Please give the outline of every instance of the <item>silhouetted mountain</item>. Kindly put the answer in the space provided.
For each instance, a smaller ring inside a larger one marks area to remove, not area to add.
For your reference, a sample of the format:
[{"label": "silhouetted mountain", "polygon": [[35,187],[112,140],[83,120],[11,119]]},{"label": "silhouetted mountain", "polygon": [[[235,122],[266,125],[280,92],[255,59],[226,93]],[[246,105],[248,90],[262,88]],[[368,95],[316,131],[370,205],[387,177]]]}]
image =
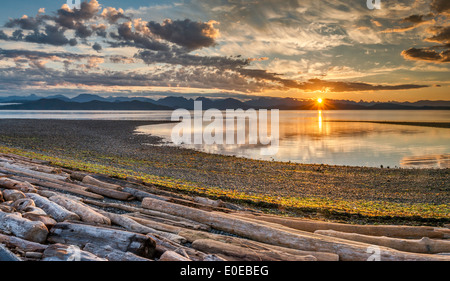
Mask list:
[{"label": "silhouetted mountain", "polygon": [[0,106],[0,110],[172,110],[173,108],[168,107],[146,102],[137,101],[119,102],[110,102],[98,101],[96,100],[83,103],[71,102],[67,102],[57,99],[41,99],[37,101],[32,101],[14,105]]},{"label": "silhouetted mountain", "polygon": [[0,103],[15,104],[4,106],[0,106],[0,109],[4,109],[57,110],[168,110],[180,108],[194,110],[194,101],[202,101],[202,108],[205,110],[213,108],[221,110],[232,109],[247,109],[251,108],[258,109],[301,110],[315,110],[319,109],[330,110],[400,110],[419,109],[423,110],[436,109],[441,109],[446,110],[450,109],[450,101],[432,101],[402,102],[372,102],[344,100],[336,100],[326,99],[321,106],[315,100],[309,99],[279,98],[277,97],[260,97],[245,101],[242,101],[234,98],[214,99],[203,97],[199,97],[195,100],[182,97],[166,97],[158,100],[142,97],[103,97],[91,94],[82,94],[70,99],[63,95],[56,95],[43,98],[36,95],[22,96],[13,96],[0,98]]},{"label": "silhouetted mountain", "polygon": [[160,105],[167,106],[175,108],[181,108],[188,109],[190,110],[194,108],[194,101],[191,99],[187,99],[183,97],[166,97],[155,101],[155,104]]}]

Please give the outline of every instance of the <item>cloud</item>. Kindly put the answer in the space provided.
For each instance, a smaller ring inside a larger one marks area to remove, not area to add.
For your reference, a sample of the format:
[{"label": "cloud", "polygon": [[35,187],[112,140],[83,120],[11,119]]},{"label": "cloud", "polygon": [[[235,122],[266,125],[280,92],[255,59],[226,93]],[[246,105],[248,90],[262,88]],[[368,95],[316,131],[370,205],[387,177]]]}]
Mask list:
[{"label": "cloud", "polygon": [[213,25],[219,23],[215,21],[203,22],[194,22],[188,19],[182,20],[177,20],[173,21],[168,19],[161,24],[154,22],[149,22],[147,25],[151,32],[161,38],[184,47],[190,50],[200,49],[200,48],[213,46],[216,44],[215,39],[221,34]]},{"label": "cloud", "polygon": [[387,29],[381,32],[386,33],[397,33],[409,31],[417,28],[421,26],[430,24],[434,24],[437,22],[432,18],[429,17],[433,17],[433,14],[428,14],[426,15],[412,15],[402,19],[400,22],[403,23],[408,23],[409,25],[405,27],[400,27]]},{"label": "cloud", "polygon": [[91,47],[98,52],[100,52],[102,50],[102,46],[98,43],[96,43]]},{"label": "cloud", "polygon": [[450,25],[448,26],[435,26],[428,29],[428,32],[434,35],[430,37],[425,39],[425,40],[429,42],[433,42],[445,44],[450,43]]},{"label": "cloud", "polygon": [[[402,51],[401,54],[405,59],[417,61],[422,61],[436,63],[446,63],[450,62],[450,25],[443,26],[439,25],[435,25],[430,27],[426,30],[428,37],[425,38],[424,41],[437,43],[441,44],[436,46],[419,48],[413,47]],[[446,0],[433,0],[431,3],[430,9],[438,15],[442,14],[447,16],[450,15],[450,1]],[[419,16],[413,15],[404,20],[413,22],[417,25],[424,23],[423,16]],[[436,24],[435,19],[430,23]],[[430,14],[426,16],[435,16],[437,15]]]},{"label": "cloud", "polygon": [[104,11],[101,14],[101,16],[107,20],[110,24],[116,23],[119,19],[124,19],[131,20],[131,18],[125,15],[123,9],[117,9],[112,7],[108,7],[102,10]]},{"label": "cloud", "polygon": [[77,45],[77,39],[69,39],[64,35],[65,29],[49,25],[45,25],[45,31],[41,32],[37,30],[34,31],[34,33],[30,34],[25,37],[25,41],[35,43],[46,44],[58,46],[68,45],[73,46]]},{"label": "cloud", "polygon": [[410,49],[402,51],[401,55],[406,59],[410,60],[423,61],[431,62],[436,63],[446,63],[450,62],[450,49],[445,50],[441,52],[439,52],[433,49],[419,48],[410,48]]},{"label": "cloud", "polygon": [[132,26],[132,21],[126,22],[119,25],[117,29],[117,33],[110,33],[110,37],[118,42],[109,42],[112,47],[128,46],[132,46],[137,48],[146,49],[157,51],[166,51],[170,49],[168,45],[158,41],[150,36],[140,33],[136,31],[133,31]]},{"label": "cloud", "polygon": [[450,2],[447,0],[433,0],[431,4],[431,9],[435,12],[439,14],[450,14]]},{"label": "cloud", "polygon": [[299,85],[299,88],[309,91],[337,92],[369,91],[394,90],[400,90],[415,89],[428,87],[430,86],[424,85],[407,84],[397,85],[376,85],[367,83],[357,82],[336,82],[326,81],[318,79],[311,79],[306,82]]}]

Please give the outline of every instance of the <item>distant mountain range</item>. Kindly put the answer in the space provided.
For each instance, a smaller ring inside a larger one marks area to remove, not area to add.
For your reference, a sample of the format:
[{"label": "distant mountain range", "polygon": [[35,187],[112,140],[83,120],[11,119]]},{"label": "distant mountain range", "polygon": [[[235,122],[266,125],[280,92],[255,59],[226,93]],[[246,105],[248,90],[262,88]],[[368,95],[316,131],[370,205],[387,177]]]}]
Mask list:
[{"label": "distant mountain range", "polygon": [[[291,98],[261,97],[243,101],[233,98],[212,99],[208,98],[200,97],[196,99],[190,99],[182,97],[167,97],[156,100],[142,97],[103,97],[91,94],[82,94],[72,98],[67,97],[63,95],[56,95],[45,97],[38,96],[33,94],[28,96],[18,96],[0,97],[0,110],[171,110],[181,108],[190,110],[194,109],[194,101],[202,101],[203,109],[215,108],[220,110],[231,109],[247,109],[251,108],[260,109],[303,110],[318,110],[318,103],[314,100],[303,100]],[[321,108],[332,110],[410,110],[419,109],[423,110],[434,109],[450,110],[450,101],[432,101],[426,100],[414,102],[373,102],[341,100],[325,100],[324,104]]]}]

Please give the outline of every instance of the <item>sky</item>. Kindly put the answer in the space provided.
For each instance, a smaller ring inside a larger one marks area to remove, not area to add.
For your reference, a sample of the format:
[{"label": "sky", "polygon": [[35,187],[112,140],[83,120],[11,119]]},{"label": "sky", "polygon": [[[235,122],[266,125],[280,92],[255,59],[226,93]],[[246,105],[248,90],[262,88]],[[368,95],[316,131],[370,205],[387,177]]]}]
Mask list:
[{"label": "sky", "polygon": [[319,98],[378,101],[450,100],[450,0],[380,0],[381,9],[369,9],[365,0],[184,0],[174,1],[166,0],[142,1],[94,0],[82,1],[79,9],[70,6],[63,0],[4,1],[0,13],[0,95],[47,95],[64,94],[70,96],[87,93],[109,96],[139,96],[158,97],[179,95],[183,96],[230,97],[245,99],[262,96],[299,98]]}]

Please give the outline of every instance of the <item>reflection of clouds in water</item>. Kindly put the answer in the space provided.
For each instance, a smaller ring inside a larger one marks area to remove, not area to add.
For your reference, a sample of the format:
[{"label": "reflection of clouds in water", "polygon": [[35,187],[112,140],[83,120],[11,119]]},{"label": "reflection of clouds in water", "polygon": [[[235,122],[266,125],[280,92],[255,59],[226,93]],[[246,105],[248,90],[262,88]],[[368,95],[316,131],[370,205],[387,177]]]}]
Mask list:
[{"label": "reflection of clouds in water", "polygon": [[450,168],[450,154],[444,154],[442,155],[430,155],[416,156],[404,157],[401,161],[400,163],[402,167],[409,167],[413,168],[416,167],[439,168]]},{"label": "reflection of clouds in water", "polygon": [[[371,123],[340,123],[326,122],[326,120],[335,119],[337,113],[333,112],[331,118],[329,112],[312,111],[307,112],[280,112],[280,147],[278,152],[273,158],[274,160],[307,163],[321,163],[335,165],[368,166],[378,167],[382,165],[387,166],[418,167],[429,167],[430,163],[419,160],[406,162],[402,160],[423,155],[444,155],[450,153],[450,136],[448,129],[433,128]],[[183,145],[185,147],[211,153],[234,155],[256,159],[271,160],[273,157],[261,157],[260,152],[261,144],[251,145],[247,143],[242,145],[207,145],[193,146]],[[170,141],[171,129],[173,125],[166,125],[149,126],[144,131],[151,134],[161,136]],[[394,112],[384,112],[381,120],[388,120]],[[448,161],[441,160],[439,167],[446,167]],[[349,119],[352,112],[345,112],[345,119]],[[415,119],[418,113],[411,113]],[[357,113],[354,118],[361,118]],[[395,115],[391,119],[396,120]],[[401,112],[402,116],[407,113]]]}]

